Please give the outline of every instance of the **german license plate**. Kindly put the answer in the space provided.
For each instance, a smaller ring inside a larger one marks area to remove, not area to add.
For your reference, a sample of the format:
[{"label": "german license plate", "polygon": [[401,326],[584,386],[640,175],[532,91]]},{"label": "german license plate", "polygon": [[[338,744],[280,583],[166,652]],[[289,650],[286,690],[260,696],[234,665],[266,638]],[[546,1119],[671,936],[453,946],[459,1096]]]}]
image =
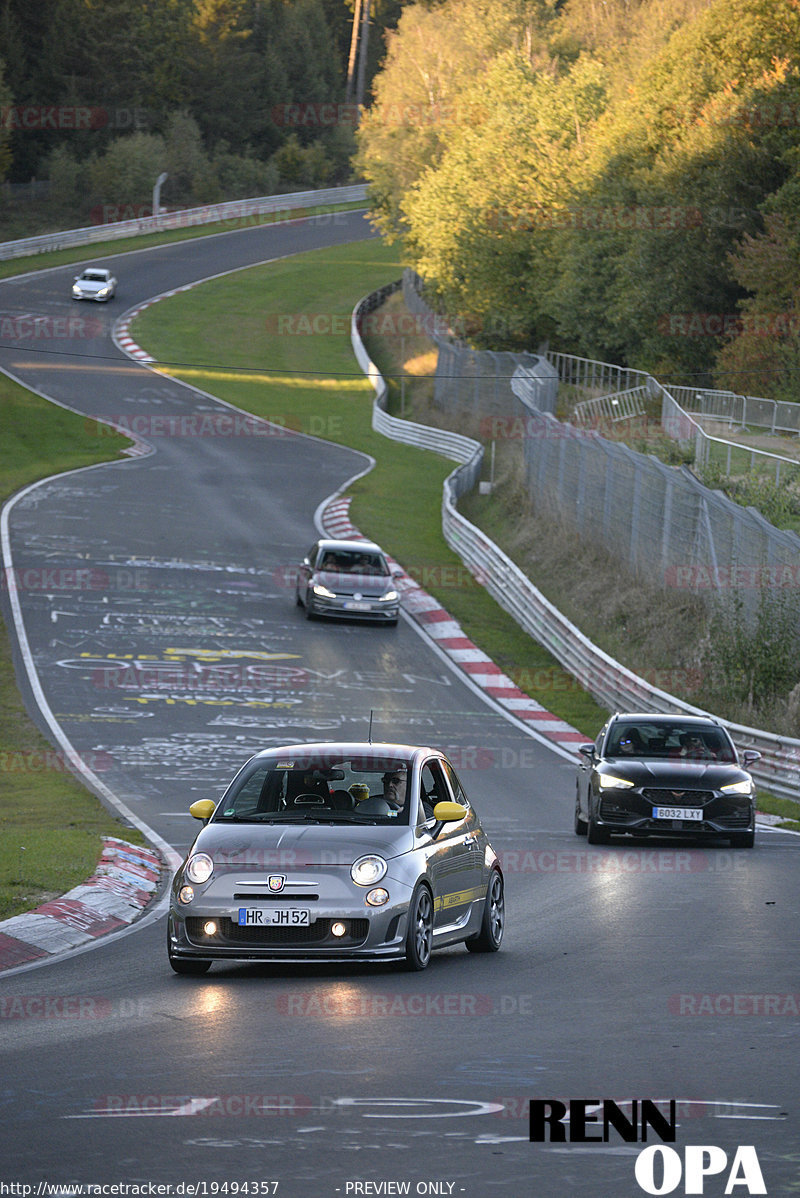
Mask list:
[{"label": "german license plate", "polygon": [[306,909],[289,907],[285,908],[238,908],[238,926],[305,926],[310,924],[310,911]]},{"label": "german license plate", "polygon": [[370,611],[372,606],[371,603],[363,601],[348,601],[343,604],[345,609],[359,611]]},{"label": "german license plate", "polygon": [[656,819],[685,820],[702,821],[703,817],[702,808],[671,807],[655,807],[652,811],[652,817]]}]

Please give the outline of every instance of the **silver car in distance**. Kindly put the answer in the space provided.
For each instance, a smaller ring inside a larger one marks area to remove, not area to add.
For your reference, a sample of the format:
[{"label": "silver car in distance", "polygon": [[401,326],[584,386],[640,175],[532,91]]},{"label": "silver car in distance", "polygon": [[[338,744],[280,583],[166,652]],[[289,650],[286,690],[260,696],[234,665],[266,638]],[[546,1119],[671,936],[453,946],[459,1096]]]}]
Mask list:
[{"label": "silver car in distance", "polygon": [[297,604],[304,607],[307,617],[328,616],[343,618],[363,618],[397,625],[400,601],[396,580],[402,572],[397,568],[393,571],[379,546],[368,541],[321,539],[313,544],[298,568],[296,591]]},{"label": "silver car in distance", "polygon": [[75,277],[72,288],[72,298],[78,300],[89,300],[97,302],[107,302],[115,296],[117,280],[107,268],[87,267],[81,274]]}]

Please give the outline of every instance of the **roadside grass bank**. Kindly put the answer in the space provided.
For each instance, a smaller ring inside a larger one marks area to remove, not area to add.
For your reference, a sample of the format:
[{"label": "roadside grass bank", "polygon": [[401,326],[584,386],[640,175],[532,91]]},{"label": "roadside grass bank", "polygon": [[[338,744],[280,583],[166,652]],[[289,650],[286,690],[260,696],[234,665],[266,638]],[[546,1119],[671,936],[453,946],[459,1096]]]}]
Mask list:
[{"label": "roadside grass bank", "polygon": [[[443,540],[440,517],[443,482],[456,465],[433,453],[390,441],[371,429],[372,389],[354,361],[349,336],[350,314],[361,297],[398,277],[403,269],[395,250],[376,240],[306,254],[213,281],[163,301],[144,311],[133,323],[131,335],[165,370],[243,409],[291,428],[363,451],[375,458],[375,469],[350,487],[352,519],[364,534],[375,539],[460,622],[467,635],[550,711],[593,737],[607,713],[490,598]],[[376,358],[376,364],[392,375],[391,364]],[[177,363],[199,363],[190,369]]]},{"label": "roadside grass bank", "polygon": [[[135,250],[263,225],[279,224],[307,217],[323,217],[365,207],[363,202],[335,205],[322,205],[314,208],[290,209],[250,217],[232,218],[209,224],[189,226],[185,228],[117,239],[6,260],[0,260],[0,279],[48,268],[90,261]],[[53,237],[59,236],[55,231]]]},{"label": "roadside grass bank", "polygon": [[[60,752],[54,749],[27,715],[16,681],[10,642],[5,628],[0,628],[0,871],[0,920],[25,912],[69,890],[92,874],[100,854],[100,841],[106,836],[118,836],[138,844],[146,843],[140,832],[121,823],[71,774]],[[3,502],[23,486],[56,473],[112,459],[131,442],[117,434],[99,437],[95,423],[40,398],[0,374],[0,498]],[[2,584],[6,589],[15,582],[3,572]]]}]

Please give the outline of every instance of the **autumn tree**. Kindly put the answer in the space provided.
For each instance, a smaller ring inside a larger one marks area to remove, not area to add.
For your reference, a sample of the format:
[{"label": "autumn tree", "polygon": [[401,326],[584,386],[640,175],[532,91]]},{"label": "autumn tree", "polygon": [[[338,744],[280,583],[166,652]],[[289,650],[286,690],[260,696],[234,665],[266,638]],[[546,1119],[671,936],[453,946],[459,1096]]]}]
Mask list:
[{"label": "autumn tree", "polygon": [[464,96],[482,76],[497,56],[515,45],[529,51],[544,47],[541,32],[550,11],[544,0],[444,0],[443,4],[415,3],[404,9],[395,32],[388,34],[386,61],[373,86],[374,99],[368,111],[363,114],[358,139],[357,168],[370,185],[373,217],[386,237],[395,238],[403,229],[402,201],[407,191],[461,133],[482,119],[482,114],[472,108]]}]

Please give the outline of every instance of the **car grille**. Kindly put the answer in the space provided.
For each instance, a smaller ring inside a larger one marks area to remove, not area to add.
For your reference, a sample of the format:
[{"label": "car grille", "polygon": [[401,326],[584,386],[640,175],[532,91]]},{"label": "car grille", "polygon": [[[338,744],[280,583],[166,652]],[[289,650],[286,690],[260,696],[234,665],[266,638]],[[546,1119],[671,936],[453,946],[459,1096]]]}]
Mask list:
[{"label": "car grille", "polygon": [[680,791],[661,788],[644,788],[641,793],[646,800],[656,806],[704,806],[715,798],[713,791],[705,790],[684,790]]},{"label": "car grille", "polygon": [[187,936],[193,944],[203,947],[214,944],[224,947],[236,946],[296,948],[305,947],[352,947],[360,945],[366,940],[369,929],[369,921],[365,919],[342,920],[347,924],[348,933],[340,938],[332,936],[330,930],[333,919],[319,919],[304,927],[272,927],[240,926],[228,918],[219,919],[219,933],[211,939],[203,933],[204,917],[187,917],[186,922]]},{"label": "car grille", "polygon": [[617,825],[632,824],[643,830],[663,830],[665,821],[651,819],[653,807],[702,807],[703,821],[687,823],[685,830],[695,830],[699,833],[711,823],[721,829],[748,829],[751,825],[751,800],[746,796],[722,796],[710,790],[684,790],[677,794],[672,789],[651,787],[601,796],[599,810],[600,817],[603,821]]},{"label": "car grille", "polygon": [[300,902],[307,902],[318,901],[318,894],[281,892],[265,892],[248,891],[244,892],[234,892],[233,899],[241,901],[258,900],[267,900],[273,903],[285,901]]}]

